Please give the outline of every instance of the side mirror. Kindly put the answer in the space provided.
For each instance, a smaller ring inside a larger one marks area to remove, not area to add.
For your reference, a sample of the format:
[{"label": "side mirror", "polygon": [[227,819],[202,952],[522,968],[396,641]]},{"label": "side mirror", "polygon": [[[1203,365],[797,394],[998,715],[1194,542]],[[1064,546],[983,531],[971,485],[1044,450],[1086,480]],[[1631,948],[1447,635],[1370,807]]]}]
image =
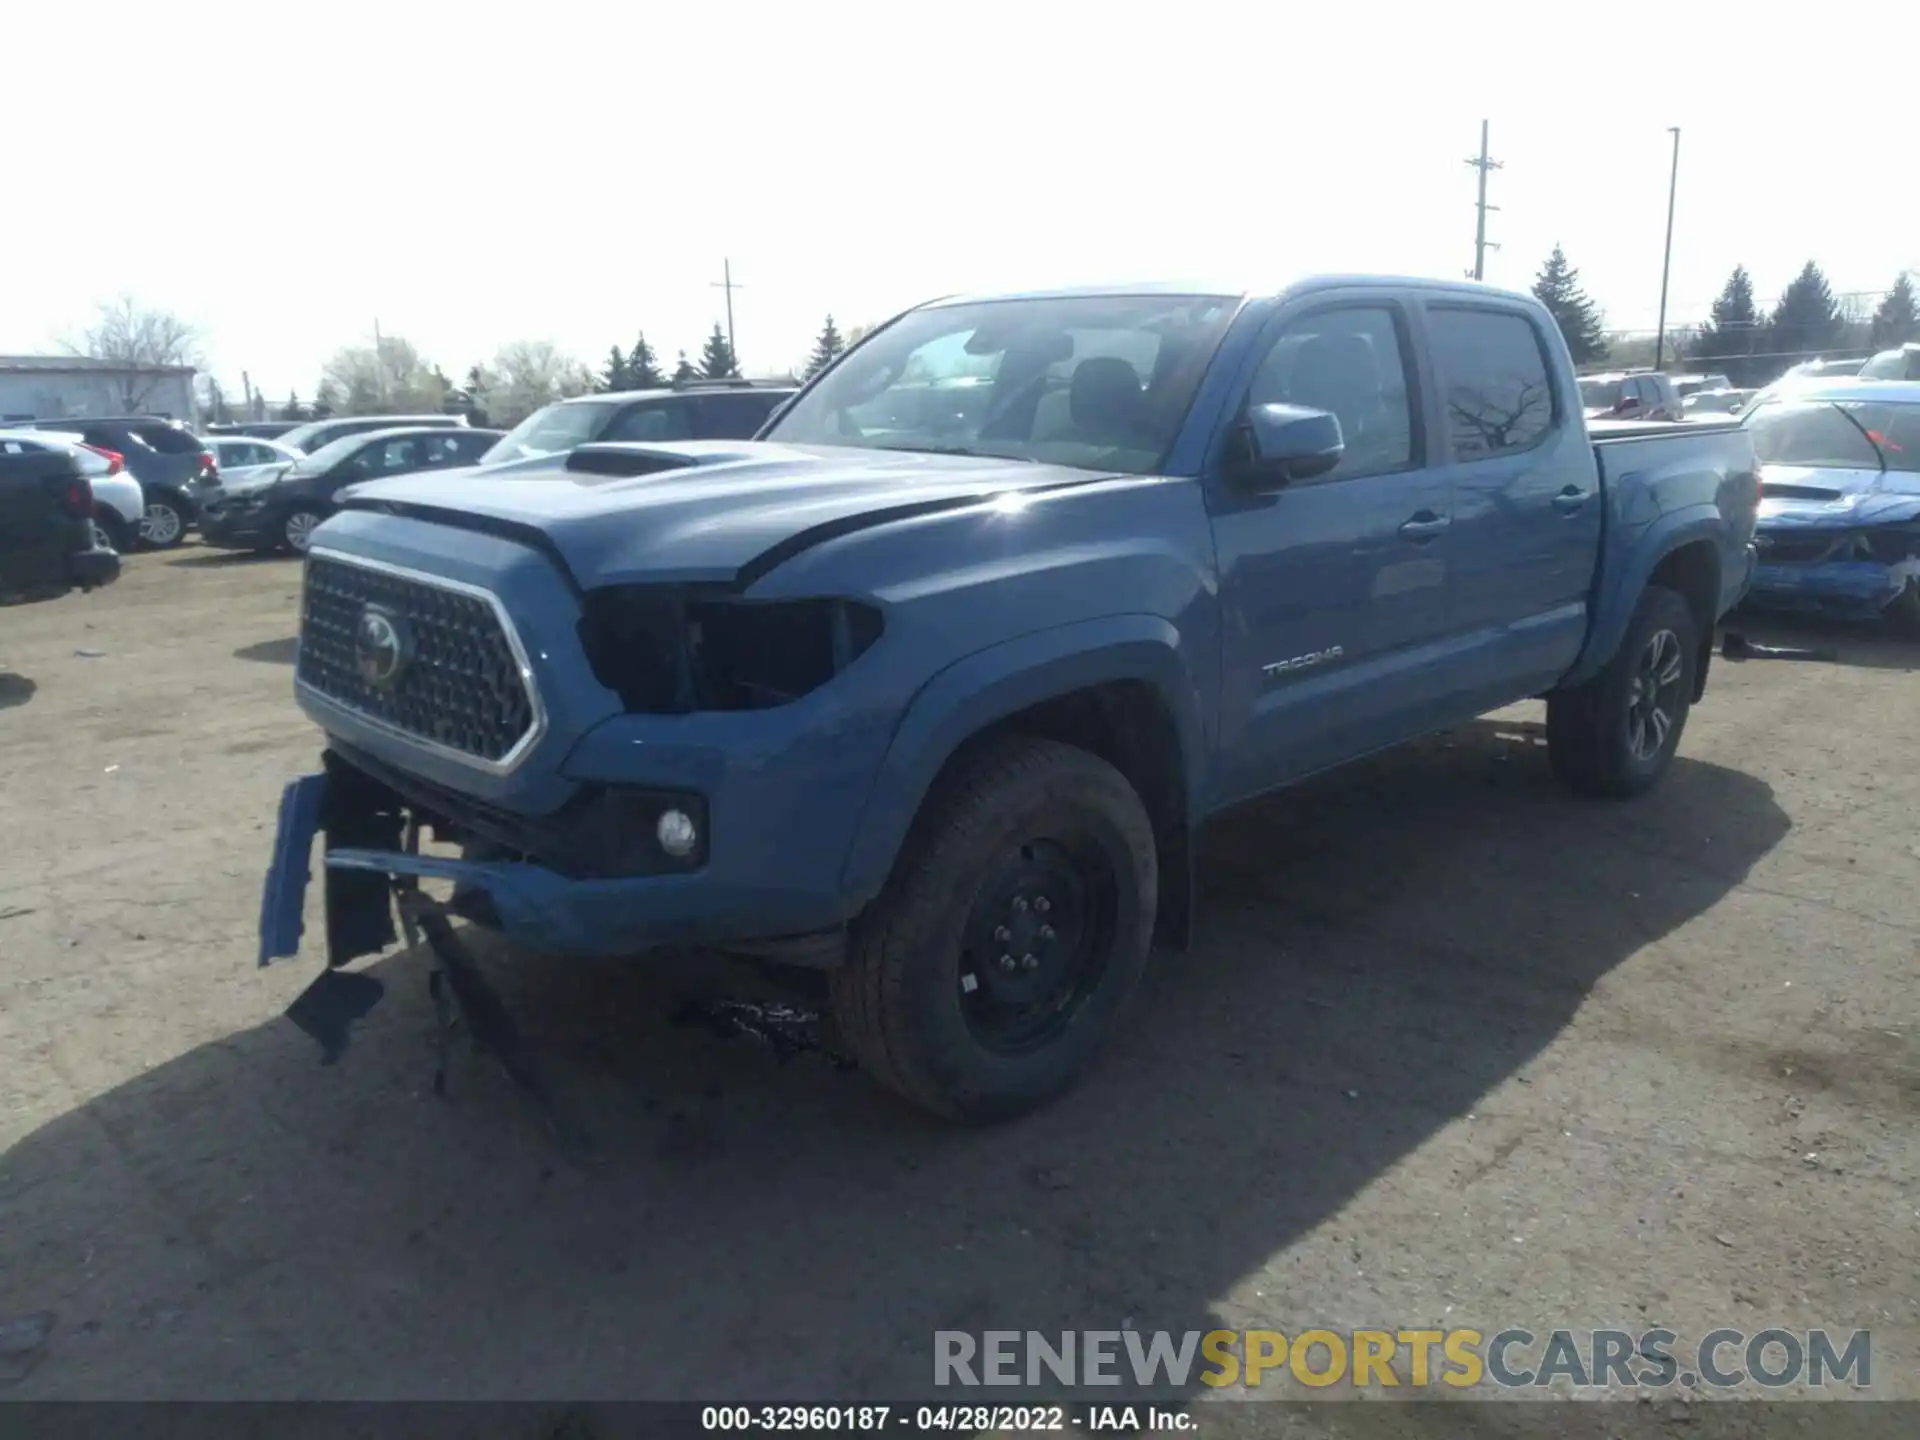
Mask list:
[{"label": "side mirror", "polygon": [[1613,406],[1613,414],[1625,414],[1639,407],[1640,402],[1636,397],[1624,396]]},{"label": "side mirror", "polygon": [[1247,450],[1238,467],[1249,484],[1279,487],[1320,477],[1336,467],[1344,454],[1344,442],[1338,417],[1319,409],[1274,403],[1250,407],[1246,423]]}]

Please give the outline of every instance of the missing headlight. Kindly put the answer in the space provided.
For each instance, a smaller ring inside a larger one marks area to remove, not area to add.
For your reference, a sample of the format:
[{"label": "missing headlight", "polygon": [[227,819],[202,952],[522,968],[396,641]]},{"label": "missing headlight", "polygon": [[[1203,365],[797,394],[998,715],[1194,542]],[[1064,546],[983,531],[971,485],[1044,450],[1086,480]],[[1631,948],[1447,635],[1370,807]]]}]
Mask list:
[{"label": "missing headlight", "polygon": [[839,598],[752,602],[729,594],[676,588],[628,586],[590,592],[579,631],[596,678],[619,695],[628,710],[641,713],[756,710],[787,704],[818,688],[854,662],[880,637],[881,613],[869,604]]}]

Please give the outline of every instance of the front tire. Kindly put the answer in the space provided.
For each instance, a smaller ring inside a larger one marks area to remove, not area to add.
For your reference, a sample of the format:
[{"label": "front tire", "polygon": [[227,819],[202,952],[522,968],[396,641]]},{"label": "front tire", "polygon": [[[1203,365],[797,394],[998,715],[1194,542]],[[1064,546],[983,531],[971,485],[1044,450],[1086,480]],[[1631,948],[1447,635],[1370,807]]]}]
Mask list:
[{"label": "front tire", "polygon": [[184,540],[187,529],[187,515],[178,502],[167,496],[148,496],[139,528],[139,537],[144,548],[163,549],[177,547]]},{"label": "front tire", "polygon": [[962,761],[930,794],[881,896],[855,926],[847,964],[829,974],[833,1018],[856,1057],[883,1085],[937,1116],[973,1122],[1004,1118],[1032,1109],[1071,1086],[1088,1064],[1136,989],[1151,942],[1157,904],[1157,860],[1152,823],[1136,791],[1115,768],[1086,751],[1048,740],[1011,736]]},{"label": "front tire", "polygon": [[1605,669],[1586,683],[1549,695],[1547,730],[1550,762],[1560,778],[1579,794],[1620,799],[1643,794],[1658,783],[1673,759],[1690,710],[1700,647],[1693,610],[1684,597],[1667,587],[1650,585],[1643,593],[1617,651]]}]

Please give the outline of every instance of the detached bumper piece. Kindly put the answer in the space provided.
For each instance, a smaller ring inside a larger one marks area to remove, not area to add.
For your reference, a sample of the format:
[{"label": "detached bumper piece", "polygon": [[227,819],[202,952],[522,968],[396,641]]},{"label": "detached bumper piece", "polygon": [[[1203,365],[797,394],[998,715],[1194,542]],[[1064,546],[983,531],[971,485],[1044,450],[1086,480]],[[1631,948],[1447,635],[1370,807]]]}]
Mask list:
[{"label": "detached bumper piece", "polygon": [[385,995],[380,979],[343,969],[351,960],[376,952],[398,939],[394,916],[412,949],[427,948],[435,961],[427,979],[439,1036],[432,1084],[436,1094],[446,1093],[447,1057],[454,1031],[463,1024],[477,1050],[490,1054],[534,1101],[560,1144],[577,1154],[589,1148],[583,1132],[564,1114],[543,1071],[508,1012],[453,926],[454,918],[474,918],[485,906],[485,895],[459,894],[448,904],[421,893],[418,878],[433,862],[418,855],[419,823],[403,811],[392,791],[328,754],[326,770],[290,783],[283,792],[272,862],[262,896],[259,963],[296,954],[304,929],[303,914],[311,848],[317,834],[325,833],[328,967],[289,1007],[285,1015],[320,1047],[323,1066],[335,1063],[347,1051],[352,1023],[364,1018]]}]

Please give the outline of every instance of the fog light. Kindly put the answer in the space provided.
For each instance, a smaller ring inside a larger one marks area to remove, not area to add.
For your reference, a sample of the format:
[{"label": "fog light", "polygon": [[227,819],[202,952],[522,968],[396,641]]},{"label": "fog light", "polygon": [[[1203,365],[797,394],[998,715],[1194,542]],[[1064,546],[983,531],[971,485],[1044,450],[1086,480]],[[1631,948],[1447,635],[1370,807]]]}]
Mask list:
[{"label": "fog light", "polygon": [[689,815],[679,809],[668,809],[661,814],[656,825],[656,837],[662,849],[669,855],[677,859],[684,859],[693,852],[698,841],[698,832],[694,821]]}]

